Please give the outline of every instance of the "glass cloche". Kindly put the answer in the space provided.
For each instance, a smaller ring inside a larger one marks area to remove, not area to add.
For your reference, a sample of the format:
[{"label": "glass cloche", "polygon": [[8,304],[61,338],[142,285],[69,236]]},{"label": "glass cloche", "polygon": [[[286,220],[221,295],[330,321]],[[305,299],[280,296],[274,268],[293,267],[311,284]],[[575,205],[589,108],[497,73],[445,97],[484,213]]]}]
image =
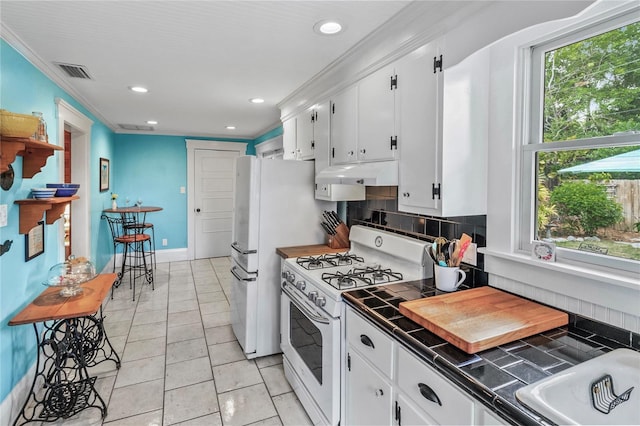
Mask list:
[{"label": "glass cloche", "polygon": [[66,297],[78,295],[82,293],[81,284],[94,278],[96,275],[95,267],[91,261],[84,257],[76,257],[72,255],[66,262],[57,264],[49,269],[47,280],[44,284],[51,287],[61,287],[60,295]]}]

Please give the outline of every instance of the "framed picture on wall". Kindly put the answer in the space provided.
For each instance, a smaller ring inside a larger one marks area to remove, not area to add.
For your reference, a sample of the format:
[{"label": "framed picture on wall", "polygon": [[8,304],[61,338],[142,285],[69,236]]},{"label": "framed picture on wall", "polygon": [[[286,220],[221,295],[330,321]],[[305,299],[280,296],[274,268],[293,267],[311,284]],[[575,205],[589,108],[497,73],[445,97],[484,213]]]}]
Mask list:
[{"label": "framed picture on wall", "polygon": [[109,160],[105,158],[99,158],[100,164],[99,163],[100,176],[100,192],[109,191],[109,183],[110,167]]},{"label": "framed picture on wall", "polygon": [[44,221],[40,221],[37,226],[31,229],[25,236],[25,262],[29,261],[34,258],[38,256],[44,252]]}]

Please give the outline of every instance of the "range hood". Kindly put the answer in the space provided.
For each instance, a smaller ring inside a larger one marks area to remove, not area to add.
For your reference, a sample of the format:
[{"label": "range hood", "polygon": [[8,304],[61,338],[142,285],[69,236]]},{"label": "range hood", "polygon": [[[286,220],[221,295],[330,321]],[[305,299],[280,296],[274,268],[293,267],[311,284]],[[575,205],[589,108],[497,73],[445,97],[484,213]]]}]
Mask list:
[{"label": "range hood", "polygon": [[328,167],[316,174],[315,182],[319,184],[356,184],[368,186],[398,186],[398,160],[393,161],[383,161],[377,162],[355,163]]}]

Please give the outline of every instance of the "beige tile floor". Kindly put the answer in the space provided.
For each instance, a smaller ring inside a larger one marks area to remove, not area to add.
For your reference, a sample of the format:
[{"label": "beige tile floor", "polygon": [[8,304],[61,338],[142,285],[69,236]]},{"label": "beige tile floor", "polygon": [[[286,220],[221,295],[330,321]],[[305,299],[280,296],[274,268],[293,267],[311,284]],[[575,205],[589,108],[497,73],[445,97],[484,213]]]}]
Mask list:
[{"label": "beige tile floor", "polygon": [[311,425],[310,421],[284,376],[281,354],[250,360],[246,359],[230,327],[229,290],[231,281],[229,257],[157,264],[154,292],[149,285],[138,286],[139,294],[134,302],[127,282],[114,291],[114,299],[106,301],[104,312],[106,333],[123,361],[118,371],[112,362],[107,362],[90,369],[90,374],[99,376],[95,387],[108,405],[108,415],[102,420],[98,409],[90,409],[57,424],[72,425],[136,426],[143,425]]}]

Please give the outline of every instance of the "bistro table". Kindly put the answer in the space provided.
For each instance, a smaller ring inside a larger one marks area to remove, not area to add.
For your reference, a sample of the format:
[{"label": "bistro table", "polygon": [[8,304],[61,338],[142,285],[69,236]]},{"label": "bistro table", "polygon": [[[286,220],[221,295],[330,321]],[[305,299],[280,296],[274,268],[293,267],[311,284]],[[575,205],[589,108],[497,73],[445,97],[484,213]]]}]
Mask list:
[{"label": "bistro table", "polygon": [[[47,422],[68,418],[89,407],[99,408],[104,419],[107,414],[107,406],[95,387],[96,377],[90,377],[87,369],[106,361],[113,361],[119,370],[121,361],[109,340],[103,327],[102,303],[117,278],[116,273],[98,275],[93,279],[80,285],[83,291],[78,295],[69,297],[61,296],[59,287],[50,287],[45,290],[9,322],[10,326],[32,324],[35,332],[37,347],[37,357],[36,372],[29,394],[18,416],[14,421],[14,425],[38,421]],[[37,383],[43,387],[42,392],[35,388]]]},{"label": "bistro table", "polygon": [[[146,219],[146,213],[162,211],[163,207],[153,206],[131,206],[103,209],[102,214],[119,214],[121,217],[123,225],[126,229],[133,229],[134,231],[141,228],[145,229],[149,226],[152,230],[152,235],[151,244],[153,245],[152,256],[152,268],[146,271],[146,262],[145,265],[145,273],[147,282],[152,283],[153,281],[153,270],[155,267],[156,262],[155,257],[155,232],[152,224],[145,223]],[[126,258],[123,256],[122,263],[121,272],[115,287],[120,286],[120,281],[123,277],[125,268]],[[114,263],[115,261],[115,251],[114,253]]]}]

